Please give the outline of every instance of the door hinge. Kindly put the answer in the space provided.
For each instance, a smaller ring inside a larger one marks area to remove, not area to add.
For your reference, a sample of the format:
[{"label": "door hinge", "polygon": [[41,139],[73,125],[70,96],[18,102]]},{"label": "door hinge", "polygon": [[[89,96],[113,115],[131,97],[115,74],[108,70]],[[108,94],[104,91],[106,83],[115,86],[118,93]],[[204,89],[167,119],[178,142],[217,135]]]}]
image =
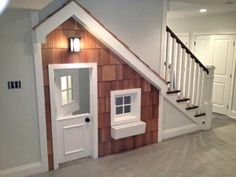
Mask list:
[{"label": "door hinge", "polygon": [[232,74],[230,74],[230,80],[232,78]]},{"label": "door hinge", "polygon": [[233,43],[233,46],[235,46],[235,40]]},{"label": "door hinge", "polygon": [[196,46],[196,41],[194,41],[194,46]]},{"label": "door hinge", "polygon": [[227,109],[229,109],[229,105],[227,105]]}]

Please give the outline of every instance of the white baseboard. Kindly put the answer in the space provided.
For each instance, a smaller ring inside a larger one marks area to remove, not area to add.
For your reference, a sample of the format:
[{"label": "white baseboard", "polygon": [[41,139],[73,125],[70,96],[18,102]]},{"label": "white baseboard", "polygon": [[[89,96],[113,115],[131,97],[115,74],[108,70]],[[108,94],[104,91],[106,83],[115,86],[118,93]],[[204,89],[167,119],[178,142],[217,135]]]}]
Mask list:
[{"label": "white baseboard", "polygon": [[167,139],[175,137],[186,134],[195,132],[201,130],[201,127],[199,125],[195,124],[191,124],[186,126],[174,128],[166,130],[165,129],[162,133],[163,135],[163,139]]},{"label": "white baseboard", "polygon": [[234,119],[236,119],[236,110],[231,110],[230,117]]},{"label": "white baseboard", "polygon": [[9,169],[1,171],[0,172],[0,177],[24,177],[40,173],[48,171],[46,170],[48,169],[44,167],[46,166],[43,166],[41,162],[36,162],[32,163],[25,165]]}]

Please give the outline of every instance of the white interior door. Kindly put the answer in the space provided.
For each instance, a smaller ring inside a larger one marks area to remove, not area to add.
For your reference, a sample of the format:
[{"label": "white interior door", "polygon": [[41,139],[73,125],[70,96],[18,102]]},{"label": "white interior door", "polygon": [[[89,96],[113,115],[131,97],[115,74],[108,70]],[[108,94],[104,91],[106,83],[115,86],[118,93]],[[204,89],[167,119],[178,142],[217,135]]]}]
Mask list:
[{"label": "white interior door", "polygon": [[177,33],[177,37],[188,47],[189,47],[189,44],[190,38],[188,33]]},{"label": "white interior door", "polygon": [[200,61],[206,66],[207,65],[212,65],[212,35],[198,35],[200,36],[196,36],[195,42],[195,46],[194,50],[195,54]]},{"label": "white interior door", "polygon": [[234,48],[235,36],[229,35],[209,35],[205,36],[196,36],[196,43],[195,50],[196,54],[202,62],[206,65],[213,65],[216,67],[215,71],[213,87],[213,112],[219,113],[227,115],[228,103],[229,105],[231,90],[230,92],[231,84],[231,79],[233,68],[234,52]]},{"label": "white interior door", "polygon": [[57,162],[58,164],[77,159],[92,155],[91,154],[92,135],[93,129],[92,122],[93,116],[93,112],[91,108],[91,98],[92,100],[91,93],[92,88],[91,83],[91,69],[87,68],[75,68],[71,69],[53,69],[53,76],[54,78],[50,80],[50,95],[52,96],[51,101],[51,108],[55,109],[55,113],[52,119],[54,126],[53,134],[54,148],[54,155],[56,155]]}]

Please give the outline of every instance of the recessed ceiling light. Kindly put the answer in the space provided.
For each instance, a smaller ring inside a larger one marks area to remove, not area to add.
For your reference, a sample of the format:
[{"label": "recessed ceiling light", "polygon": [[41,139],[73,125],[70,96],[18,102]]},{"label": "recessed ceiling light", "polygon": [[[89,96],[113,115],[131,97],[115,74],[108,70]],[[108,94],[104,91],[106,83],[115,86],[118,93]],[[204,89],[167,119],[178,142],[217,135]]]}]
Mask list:
[{"label": "recessed ceiling light", "polygon": [[203,8],[201,9],[200,10],[201,13],[206,13],[207,11],[208,10]]},{"label": "recessed ceiling light", "polygon": [[9,0],[1,0],[0,3],[0,15],[2,13],[7,6],[9,2]]}]

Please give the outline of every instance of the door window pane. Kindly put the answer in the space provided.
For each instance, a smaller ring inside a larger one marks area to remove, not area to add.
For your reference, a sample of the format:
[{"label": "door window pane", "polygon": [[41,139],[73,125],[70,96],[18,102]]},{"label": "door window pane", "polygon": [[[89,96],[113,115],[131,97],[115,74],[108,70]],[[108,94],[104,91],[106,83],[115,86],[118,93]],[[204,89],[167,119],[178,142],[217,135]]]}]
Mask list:
[{"label": "door window pane", "polygon": [[123,114],[123,107],[116,107],[116,115]]},{"label": "door window pane", "polygon": [[124,110],[125,115],[126,113],[130,113],[131,111],[131,106],[129,105],[127,106],[126,107],[125,105]]},{"label": "door window pane", "polygon": [[123,103],[123,97],[117,97],[116,99],[116,103],[117,107],[118,105],[122,105]]},{"label": "door window pane", "polygon": [[124,103],[125,101],[125,104],[130,104],[131,102],[131,97],[129,96],[125,96],[124,101],[125,99]]},{"label": "door window pane", "polygon": [[67,99],[68,103],[69,103],[73,101],[72,92],[72,90],[68,90],[68,101]]},{"label": "door window pane", "polygon": [[70,75],[67,77],[68,83],[68,88],[72,88],[72,77]]},{"label": "door window pane", "polygon": [[67,103],[67,91],[62,91],[61,96],[62,105],[68,104]]},{"label": "door window pane", "polygon": [[61,76],[61,90],[66,90],[67,88],[67,76],[63,76],[62,78]]}]

